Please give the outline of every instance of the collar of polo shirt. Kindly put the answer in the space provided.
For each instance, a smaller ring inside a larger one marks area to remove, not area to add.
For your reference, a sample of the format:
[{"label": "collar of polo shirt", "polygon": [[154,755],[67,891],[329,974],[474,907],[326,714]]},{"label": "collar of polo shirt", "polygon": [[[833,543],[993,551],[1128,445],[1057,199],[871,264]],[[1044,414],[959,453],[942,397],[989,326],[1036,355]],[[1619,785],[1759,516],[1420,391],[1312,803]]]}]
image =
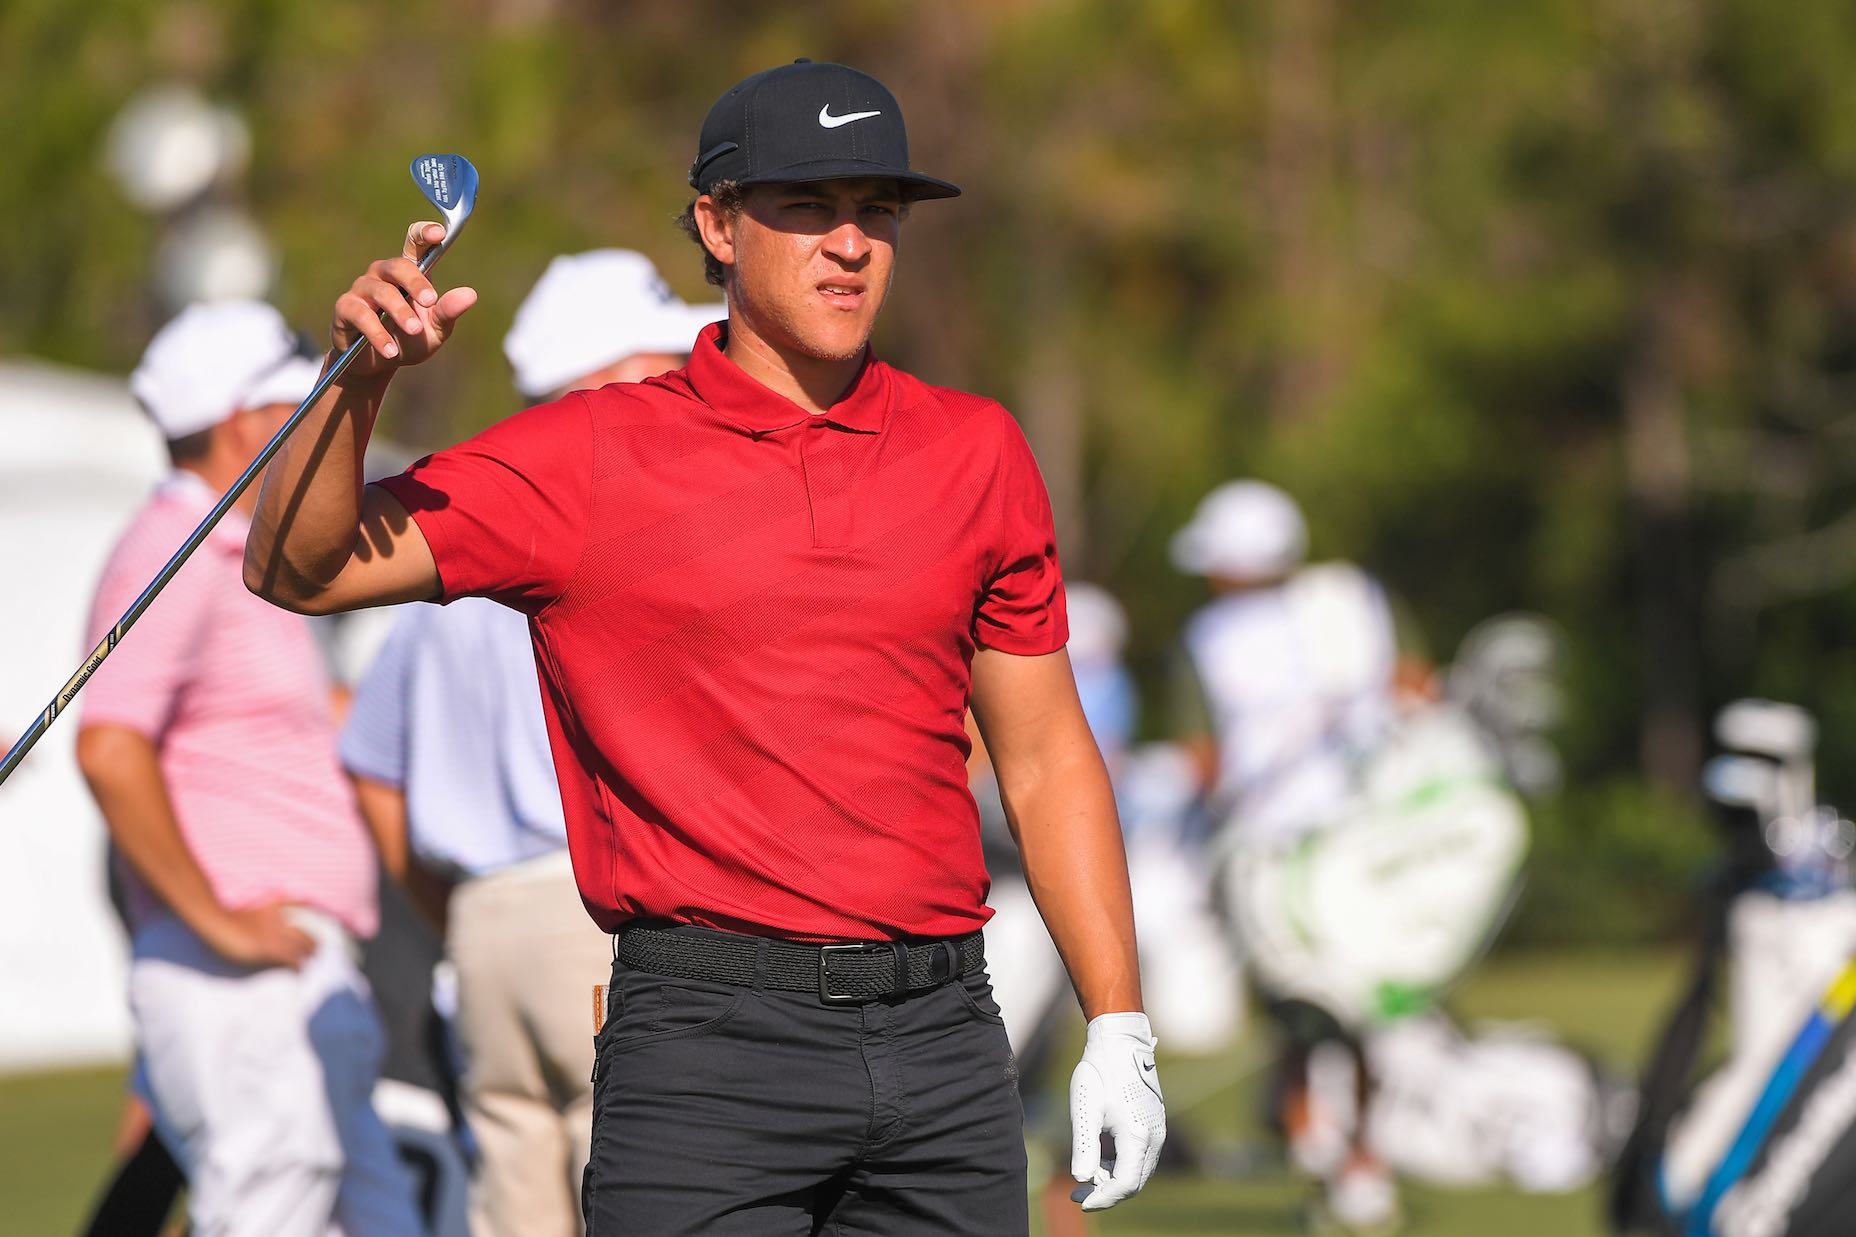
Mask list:
[{"label": "collar of polo shirt", "polygon": [[690,384],[704,403],[749,434],[769,434],[815,419],[848,431],[875,434],[883,430],[894,398],[894,386],[884,366],[876,364],[874,349],[866,345],[864,362],[850,388],[821,416],[817,416],[751,378],[722,352],[726,321],[707,325],[698,336],[686,371]]}]

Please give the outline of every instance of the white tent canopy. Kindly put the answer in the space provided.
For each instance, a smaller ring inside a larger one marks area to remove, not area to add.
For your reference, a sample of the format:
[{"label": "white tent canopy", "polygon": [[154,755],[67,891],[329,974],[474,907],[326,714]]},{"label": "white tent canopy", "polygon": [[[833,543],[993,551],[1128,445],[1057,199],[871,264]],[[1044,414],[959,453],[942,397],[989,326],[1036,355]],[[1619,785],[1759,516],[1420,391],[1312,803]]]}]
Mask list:
[{"label": "white tent canopy", "polygon": [[[89,605],[104,560],[128,521],[169,467],[163,442],[120,379],[24,360],[0,361],[0,750],[11,745],[62,687],[91,648],[84,638]],[[126,1004],[126,939],[107,897],[106,831],[74,762],[75,719],[61,717],[0,789],[0,1072],[125,1059],[132,1042]],[[311,621],[333,675],[349,686],[359,680],[395,620],[395,607]],[[400,471],[412,456],[402,446],[377,438],[369,446],[365,468],[369,477]],[[132,628],[116,656],[135,656],[136,637]]]},{"label": "white tent canopy", "polygon": [[[167,464],[159,435],[134,403],[123,380],[26,361],[0,362],[0,746],[12,746],[83,658],[86,610],[105,554]],[[124,996],[126,940],[107,901],[103,827],[74,764],[75,727],[66,718],[51,729],[0,791],[0,1071],[123,1059],[131,1035]]]}]

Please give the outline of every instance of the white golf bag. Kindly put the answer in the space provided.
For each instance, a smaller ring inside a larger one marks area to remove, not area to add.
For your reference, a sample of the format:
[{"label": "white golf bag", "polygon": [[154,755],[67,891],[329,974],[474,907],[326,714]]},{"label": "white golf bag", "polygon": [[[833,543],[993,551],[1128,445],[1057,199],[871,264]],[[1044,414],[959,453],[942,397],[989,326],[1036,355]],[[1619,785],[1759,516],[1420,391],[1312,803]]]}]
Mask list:
[{"label": "white golf bag", "polygon": [[1440,705],[1409,718],[1369,757],[1356,799],[1335,822],[1277,842],[1248,842],[1241,828],[1226,829],[1217,885],[1247,962],[1271,994],[1312,1003],[1357,1030],[1422,1010],[1479,955],[1510,903],[1528,844],[1525,815],[1468,720],[1452,707]]},{"label": "white golf bag", "polygon": [[[1399,1175],[1447,1186],[1511,1185],[1527,1192],[1564,1192],[1582,1188],[1598,1176],[1630,1115],[1631,1091],[1601,1072],[1594,1062],[1553,1039],[1545,1030],[1522,1024],[1483,1024],[1466,1033],[1441,1010],[1436,1009],[1365,1031],[1361,1046],[1375,1086],[1365,1134],[1375,1153]],[[1310,1061],[1310,1080],[1320,1107],[1343,1131],[1358,1128],[1353,1057],[1336,1043],[1318,1046]]]}]

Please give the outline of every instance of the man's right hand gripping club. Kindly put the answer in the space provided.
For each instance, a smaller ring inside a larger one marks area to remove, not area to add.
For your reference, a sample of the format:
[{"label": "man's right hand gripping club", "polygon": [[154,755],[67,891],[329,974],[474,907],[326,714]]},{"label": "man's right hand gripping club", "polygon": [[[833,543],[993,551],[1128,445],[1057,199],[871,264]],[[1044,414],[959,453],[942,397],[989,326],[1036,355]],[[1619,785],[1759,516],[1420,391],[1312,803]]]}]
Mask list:
[{"label": "man's right hand gripping club", "polygon": [[440,585],[435,565],[421,533],[397,502],[381,488],[359,485],[361,459],[392,375],[402,366],[424,362],[439,350],[477,299],[475,290],[463,286],[439,293],[416,262],[445,236],[442,224],[421,221],[409,227],[400,256],[376,261],[336,301],[331,328],[334,357],[362,337],[369,343],[317,403],[268,467],[246,547],[245,580],[252,592],[282,607],[306,613],[323,613],[434,597]]},{"label": "man's right hand gripping club", "polygon": [[[1136,1012],[1103,1014],[1089,1021],[1082,1058],[1073,1073],[1070,1088],[1073,1135],[1072,1177],[1083,1184],[1072,1194],[1086,1212],[1109,1208],[1138,1192],[1155,1170],[1166,1133],[1166,1116],[1155,1065],[1155,1041],[1146,1015]],[[1104,1134],[1113,1142],[1114,1159],[1104,1162],[1101,1145]]]},{"label": "man's right hand gripping club", "polygon": [[367,337],[372,349],[358,357],[344,377],[386,376],[403,364],[420,364],[436,352],[477,298],[475,290],[460,286],[440,295],[416,262],[445,236],[443,225],[425,220],[409,227],[401,257],[375,261],[336,302],[331,334],[336,352],[344,351],[358,335]]}]

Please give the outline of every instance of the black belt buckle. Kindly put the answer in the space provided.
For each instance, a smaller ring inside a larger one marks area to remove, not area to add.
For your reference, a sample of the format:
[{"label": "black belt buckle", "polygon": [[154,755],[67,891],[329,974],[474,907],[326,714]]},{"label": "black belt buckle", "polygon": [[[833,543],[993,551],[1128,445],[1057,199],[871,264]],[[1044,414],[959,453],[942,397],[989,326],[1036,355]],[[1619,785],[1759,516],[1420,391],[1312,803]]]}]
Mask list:
[{"label": "black belt buckle", "polygon": [[[895,957],[894,947],[887,943],[865,943],[860,942],[819,945],[818,993],[821,1002],[830,1005],[856,1005],[868,1003],[883,994],[875,993],[869,995],[847,994],[835,994],[830,990],[828,964],[833,954],[881,954]],[[906,985],[906,974],[896,977],[895,986],[900,987]]]}]

